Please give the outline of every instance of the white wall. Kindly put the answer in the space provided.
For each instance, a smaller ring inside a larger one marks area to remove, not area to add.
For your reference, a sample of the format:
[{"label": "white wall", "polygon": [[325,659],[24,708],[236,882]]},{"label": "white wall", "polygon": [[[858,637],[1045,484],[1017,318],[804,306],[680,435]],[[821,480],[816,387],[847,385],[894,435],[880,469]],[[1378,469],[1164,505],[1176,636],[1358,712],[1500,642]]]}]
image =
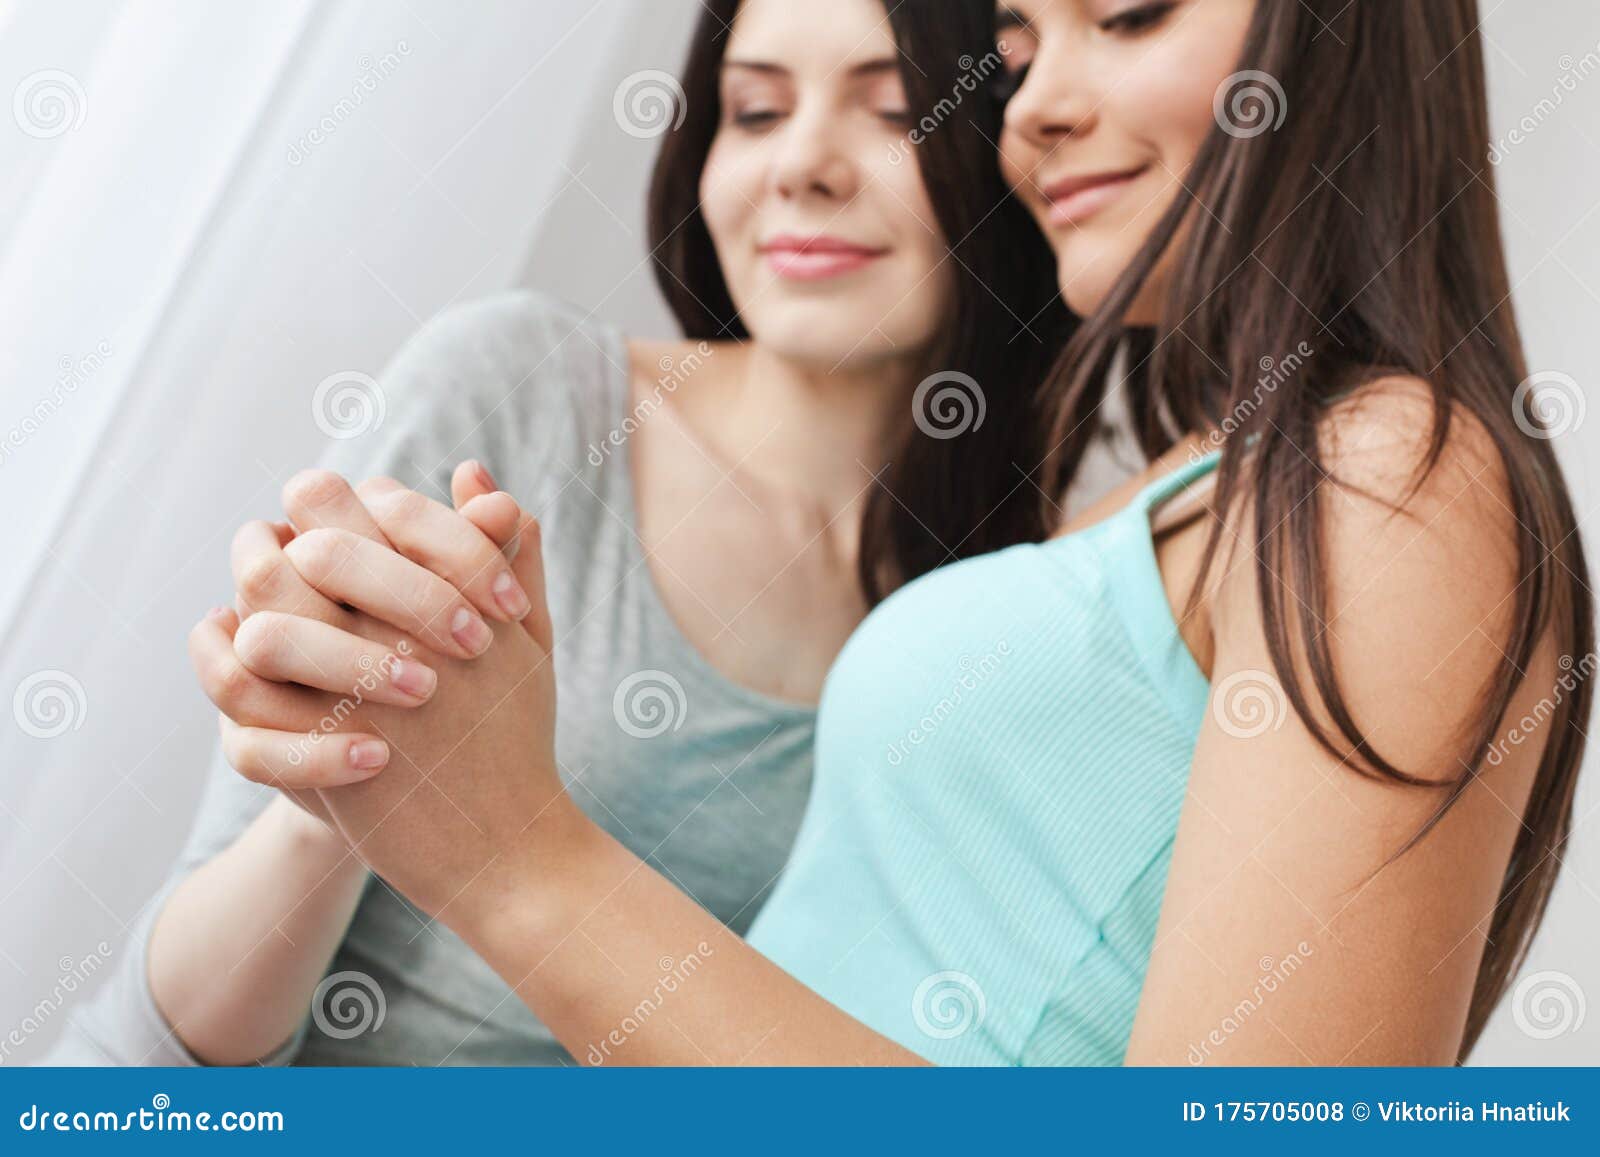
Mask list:
[{"label": "white wall", "polygon": [[[1587,391],[1589,407],[1597,405],[1592,390],[1600,375],[1600,203],[1600,7],[1587,0],[1484,0],[1486,49],[1496,139],[1508,145],[1495,167],[1518,315],[1532,370],[1565,373]],[[1548,973],[1502,1004],[1474,1058],[1476,1064],[1600,1064],[1600,744],[1593,744],[1579,788],[1575,832],[1553,902],[1523,976]],[[1600,413],[1591,413],[1556,445],[1573,492],[1592,572],[1600,563]],[[1580,1027],[1545,1040],[1542,1034],[1594,1003]],[[1515,145],[1508,136],[1526,118],[1534,127]]]}]

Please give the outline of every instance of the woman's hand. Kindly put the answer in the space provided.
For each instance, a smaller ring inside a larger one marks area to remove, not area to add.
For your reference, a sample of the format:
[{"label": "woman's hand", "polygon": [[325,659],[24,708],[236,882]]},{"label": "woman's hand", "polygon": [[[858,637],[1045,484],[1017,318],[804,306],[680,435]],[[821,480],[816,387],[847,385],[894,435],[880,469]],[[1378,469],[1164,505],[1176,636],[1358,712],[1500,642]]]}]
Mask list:
[{"label": "woman's hand", "polygon": [[[246,527],[236,548],[236,571],[257,579],[240,592],[251,613],[238,625],[224,612],[197,626],[193,641],[201,680],[224,713],[224,740],[229,760],[242,775],[294,791],[302,805],[339,829],[361,857],[429,911],[493,896],[531,828],[577,819],[555,772],[551,626],[545,604],[537,524],[504,495],[474,495],[471,471],[463,466],[454,486],[464,514],[477,515],[501,533],[511,525],[505,554],[472,521],[384,480],[353,490],[327,475],[302,476],[289,490],[290,517],[314,530],[294,537]],[[459,633],[430,629],[472,611],[455,585],[480,592],[470,605],[498,604],[502,625],[485,629],[493,645],[459,646]],[[512,625],[507,605],[525,613]]]}]

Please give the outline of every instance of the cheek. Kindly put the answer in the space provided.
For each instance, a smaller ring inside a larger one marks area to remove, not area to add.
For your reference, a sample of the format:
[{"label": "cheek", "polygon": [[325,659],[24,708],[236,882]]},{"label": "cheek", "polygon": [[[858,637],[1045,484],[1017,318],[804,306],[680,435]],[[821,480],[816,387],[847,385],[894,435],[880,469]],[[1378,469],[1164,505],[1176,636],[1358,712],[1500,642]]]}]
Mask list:
[{"label": "cheek", "polygon": [[760,170],[754,159],[741,151],[714,144],[701,175],[699,191],[702,214],[713,238],[719,245],[725,240],[736,236],[749,224],[760,187]]},{"label": "cheek", "polygon": [[922,180],[922,173],[915,151],[909,149],[898,162],[887,162],[871,169],[864,189],[875,190],[876,215],[891,223],[892,231],[904,249],[936,258],[944,253],[939,222]]},{"label": "cheek", "polygon": [[1030,146],[1021,134],[1005,128],[1001,135],[999,151],[999,164],[1002,177],[1007,186],[1014,191],[1020,193],[1026,190],[1027,183],[1038,165],[1038,151]]}]

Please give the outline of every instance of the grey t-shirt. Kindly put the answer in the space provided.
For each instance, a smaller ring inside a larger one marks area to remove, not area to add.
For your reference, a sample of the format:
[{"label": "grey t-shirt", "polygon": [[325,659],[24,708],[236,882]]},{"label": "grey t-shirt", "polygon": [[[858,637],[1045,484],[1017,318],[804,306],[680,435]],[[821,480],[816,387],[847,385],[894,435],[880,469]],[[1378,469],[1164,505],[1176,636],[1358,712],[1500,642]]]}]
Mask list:
[{"label": "grey t-shirt", "polygon": [[[809,789],[815,711],[737,686],[711,668],[681,633],[658,596],[640,546],[625,435],[632,427],[627,349],[622,334],[570,307],[529,292],[512,292],[449,310],[427,325],[402,349],[381,379],[382,423],[359,437],[337,441],[325,463],[352,478],[388,474],[449,504],[449,474],[462,459],[477,458],[542,522],[561,708],[556,750],[573,797],[593,819],[737,932],[747,929],[788,857]],[[546,1065],[568,1062],[567,1053],[499,977],[446,927],[430,921],[381,880],[372,877],[324,987],[323,1005],[266,1064]],[[145,962],[150,929],[165,897],[182,878],[230,844],[275,794],[234,774],[217,755],[193,832],[162,892],[144,909],[121,967],[88,1005],[77,1011],[46,1064],[195,1065],[152,1001]],[[380,1027],[345,1035],[369,1016],[347,1019],[363,992],[385,1009]],[[328,418],[333,428],[352,417],[348,411]]]}]

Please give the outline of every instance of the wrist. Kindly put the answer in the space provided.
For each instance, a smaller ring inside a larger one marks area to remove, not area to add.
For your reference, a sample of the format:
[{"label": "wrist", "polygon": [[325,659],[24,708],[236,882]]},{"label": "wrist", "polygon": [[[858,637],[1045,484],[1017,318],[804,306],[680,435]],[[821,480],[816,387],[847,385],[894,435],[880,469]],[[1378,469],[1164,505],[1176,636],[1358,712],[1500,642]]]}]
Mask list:
[{"label": "wrist", "polygon": [[351,851],[343,836],[315,816],[304,810],[285,795],[280,794],[268,807],[265,817],[278,838],[287,848],[295,863],[316,867],[329,872],[342,868],[354,873],[365,871],[365,866]]},{"label": "wrist", "polygon": [[583,882],[611,839],[564,793],[560,794],[521,835],[516,847],[502,855],[492,871],[486,871],[437,916],[492,966],[498,966],[497,956],[527,961],[531,952],[544,953],[571,930],[570,910],[584,903],[586,892]]}]

